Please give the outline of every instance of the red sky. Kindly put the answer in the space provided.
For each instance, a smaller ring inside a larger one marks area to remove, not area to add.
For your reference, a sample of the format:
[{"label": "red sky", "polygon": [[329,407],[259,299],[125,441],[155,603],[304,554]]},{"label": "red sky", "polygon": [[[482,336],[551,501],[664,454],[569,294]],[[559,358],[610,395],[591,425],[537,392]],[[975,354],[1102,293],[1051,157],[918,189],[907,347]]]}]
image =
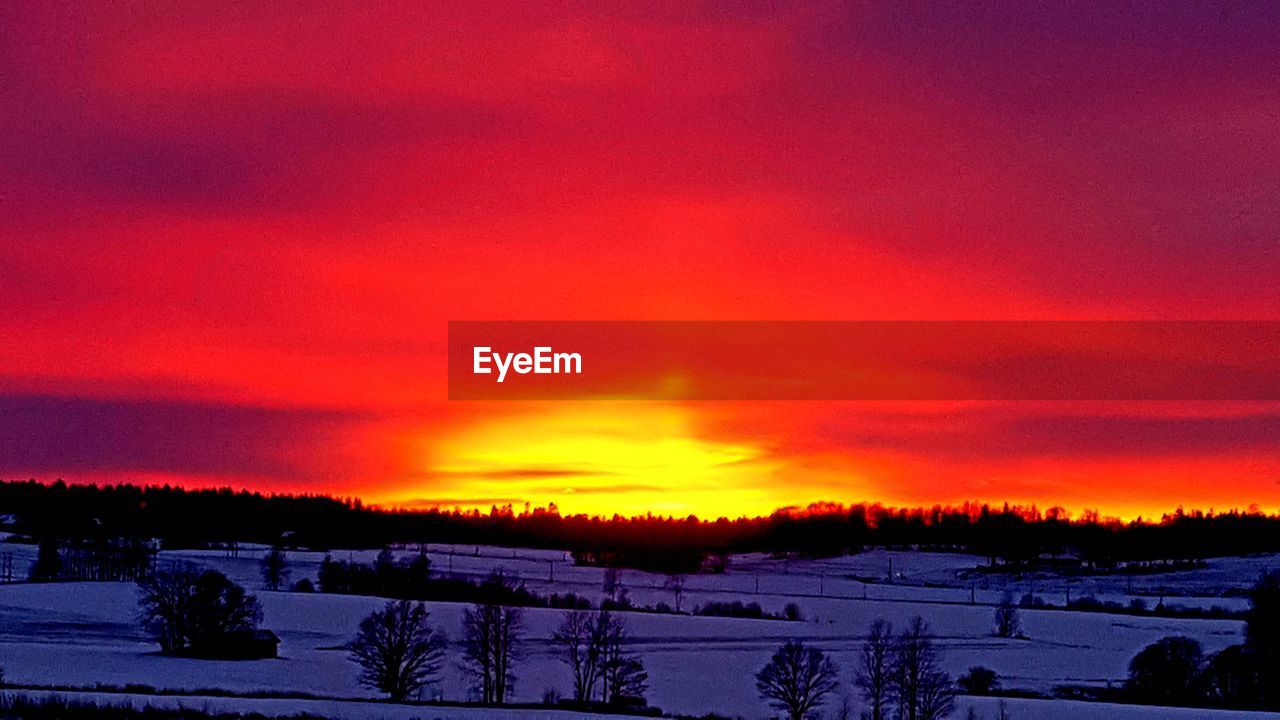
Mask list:
[{"label": "red sky", "polygon": [[462,319],[1277,319],[1280,266],[1280,9],[1274,3],[1097,10],[1033,3],[988,10],[812,3],[790,10],[768,5],[308,3],[8,3],[0,17],[0,477],[151,481],[356,494],[381,502],[557,502],[566,510],[732,514],[821,499],[918,503],[1010,500],[1134,515],[1178,506],[1280,508],[1280,406],[1236,403],[883,403],[451,404],[445,400],[445,322]]}]

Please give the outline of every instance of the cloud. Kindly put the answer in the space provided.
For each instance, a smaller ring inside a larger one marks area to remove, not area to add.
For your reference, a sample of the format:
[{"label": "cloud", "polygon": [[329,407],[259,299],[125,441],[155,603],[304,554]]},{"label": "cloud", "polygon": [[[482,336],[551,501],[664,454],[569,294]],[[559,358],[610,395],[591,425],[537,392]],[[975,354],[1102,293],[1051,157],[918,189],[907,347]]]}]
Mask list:
[{"label": "cloud", "polygon": [[[5,3],[0,12],[0,238],[0,464],[10,472],[156,472],[180,479],[225,477],[266,489],[317,485],[390,497],[433,460],[386,448],[458,431],[471,412],[446,403],[444,337],[447,319],[944,319],[1277,317],[1280,305],[1273,278],[1280,274],[1280,109],[1273,88],[1280,55],[1280,4],[1098,9],[1032,3],[998,8],[812,3],[793,6],[343,2],[216,2]],[[1198,420],[969,413],[928,419],[847,421],[847,405],[777,406],[758,411],[697,408],[685,436],[733,444],[747,437],[778,460],[778,495],[810,490],[813,454],[899,451],[915,459],[1139,454],[1271,453],[1274,417]],[[335,406],[430,418],[412,431],[367,426],[364,414]],[[511,494],[459,478],[449,497],[499,498]],[[723,504],[719,485],[698,496],[710,508]],[[1124,476],[1108,479],[1117,497],[1135,487]],[[492,407],[495,423],[529,410]],[[1062,463],[1036,469],[1051,484]],[[909,469],[931,478],[929,461]]]},{"label": "cloud", "polygon": [[321,478],[350,467],[351,461],[335,445],[345,432],[368,418],[350,412],[285,409],[205,402],[99,399],[25,395],[0,395],[0,471],[75,477],[78,473],[159,473],[216,478],[240,477],[297,484]]},{"label": "cloud", "polygon": [[510,480],[554,478],[593,477],[608,476],[617,474],[604,469],[596,470],[584,470],[580,468],[560,468],[531,467],[527,468],[514,468],[466,471],[451,471],[447,470],[433,471],[432,476],[451,478],[481,478],[501,480]]},{"label": "cloud", "polygon": [[430,498],[415,498],[386,503],[388,507],[397,507],[409,509],[448,509],[456,507],[465,508],[480,508],[488,506],[520,505],[527,501],[523,498],[513,497],[485,496],[487,497],[452,497]]},{"label": "cloud", "polygon": [[903,452],[932,460],[973,461],[1002,461],[1039,458],[1081,460],[1150,458],[1156,459],[1273,454],[1280,450],[1280,413],[1262,411],[1242,415],[1168,416],[1133,414],[1134,408],[1101,414],[1019,408],[1015,406],[986,405],[980,408],[933,415],[895,416],[891,414],[857,423],[826,423],[822,433],[841,448],[853,452],[870,449]]}]

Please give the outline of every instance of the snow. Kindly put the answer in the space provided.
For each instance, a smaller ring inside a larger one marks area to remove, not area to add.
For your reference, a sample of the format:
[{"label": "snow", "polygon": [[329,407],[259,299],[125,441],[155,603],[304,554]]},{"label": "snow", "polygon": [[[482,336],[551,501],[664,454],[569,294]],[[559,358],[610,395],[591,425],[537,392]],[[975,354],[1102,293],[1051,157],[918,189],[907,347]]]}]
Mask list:
[{"label": "snow", "polygon": [[399,705],[383,702],[288,699],[234,698],[211,696],[193,696],[175,697],[124,693],[19,691],[22,695],[36,699],[57,697],[108,706],[152,707],[170,709],[194,709],[212,713],[258,713],[269,716],[284,717],[305,714],[353,720],[550,720],[584,720],[588,718],[619,718],[624,716],[541,709],[472,708],[412,705]]},{"label": "snow", "polygon": [[[1166,635],[1190,635],[1211,652],[1241,641],[1240,621],[1167,618],[1054,610],[1022,610],[1023,639],[992,638],[992,604],[1000,597],[1002,579],[984,575],[978,587],[973,571],[986,560],[967,555],[901,551],[874,551],[848,557],[819,560],[780,560],[757,555],[735,557],[727,574],[687,576],[681,605],[686,609],[713,600],[756,601],[774,613],[793,602],[803,610],[803,622],[625,612],[633,644],[650,673],[649,701],[670,713],[765,717],[769,711],[756,695],[753,676],[782,641],[799,638],[830,653],[840,667],[846,693],[865,628],[878,617],[900,626],[919,614],[931,625],[953,676],[977,664],[995,669],[1005,687],[1047,692],[1062,684],[1106,685],[1123,681],[1129,660],[1142,647]],[[229,709],[243,702],[261,712],[308,712],[345,717],[481,717],[469,709],[435,708],[406,714],[390,704],[351,702],[376,696],[356,683],[356,671],[342,647],[351,639],[361,618],[386,601],[376,598],[264,591],[257,565],[263,548],[241,547],[238,558],[219,550],[164,552],[161,559],[197,562],[221,570],[256,593],[264,609],[264,625],[281,636],[280,659],[236,662],[161,657],[136,623],[136,589],[129,583],[0,584],[0,662],[10,683],[45,686],[144,685],[186,693],[211,688],[240,693],[265,690],[348,699],[328,700],[200,699]],[[481,577],[497,569],[542,593],[574,591],[598,601],[603,594],[603,570],[573,565],[563,552],[431,545],[425,549],[436,572]],[[1144,588],[1178,589],[1166,602],[1240,600],[1222,594],[1243,587],[1276,562],[1275,557],[1213,559],[1203,568],[1141,577]],[[571,679],[548,639],[562,611],[528,608],[515,701],[536,704],[548,689],[568,693]],[[1223,713],[1010,698],[1006,703],[1017,720],[1073,718],[1280,718],[1260,713]],[[622,584],[634,602],[675,604],[665,576],[624,570]],[[1077,594],[1089,581],[1125,600],[1124,578],[1036,578],[1037,595]],[[453,702],[468,700],[467,680],[456,663],[449,663],[433,693]],[[463,604],[429,603],[433,619],[453,638],[459,637]],[[323,553],[290,552],[291,579],[315,578]],[[964,697],[958,719],[971,703],[982,717],[994,717],[995,700]],[[17,568],[34,558],[34,547],[9,544]],[[376,551],[338,551],[334,558],[373,561]],[[521,710],[510,717],[562,717],[564,712]],[[504,717],[486,709],[483,717]]]}]

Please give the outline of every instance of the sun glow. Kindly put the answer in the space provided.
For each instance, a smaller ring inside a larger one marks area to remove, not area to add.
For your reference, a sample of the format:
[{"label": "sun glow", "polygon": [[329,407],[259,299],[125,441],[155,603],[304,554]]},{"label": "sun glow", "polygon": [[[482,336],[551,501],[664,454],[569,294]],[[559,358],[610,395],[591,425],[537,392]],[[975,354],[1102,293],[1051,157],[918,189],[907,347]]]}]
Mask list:
[{"label": "sun glow", "polygon": [[772,480],[779,465],[764,448],[746,443],[711,439],[700,435],[689,409],[674,405],[641,403],[588,403],[521,413],[475,424],[431,444],[428,481],[385,501],[391,505],[486,508],[493,505],[542,506],[554,503],[564,514],[639,515],[647,513],[711,517],[765,514],[788,502]]}]

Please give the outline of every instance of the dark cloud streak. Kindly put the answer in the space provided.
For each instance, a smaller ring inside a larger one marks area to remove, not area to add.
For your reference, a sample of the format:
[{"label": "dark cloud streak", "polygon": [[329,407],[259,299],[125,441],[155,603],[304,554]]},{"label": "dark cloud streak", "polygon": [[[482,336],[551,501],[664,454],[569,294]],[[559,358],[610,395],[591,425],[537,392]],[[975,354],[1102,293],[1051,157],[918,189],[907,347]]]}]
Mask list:
[{"label": "dark cloud streak", "polygon": [[284,409],[204,402],[94,399],[30,395],[4,395],[0,397],[0,471],[74,475],[79,472],[151,472],[217,476],[263,477],[288,481],[306,480],[336,456],[330,444],[339,432],[365,419],[356,413],[302,409]]}]

